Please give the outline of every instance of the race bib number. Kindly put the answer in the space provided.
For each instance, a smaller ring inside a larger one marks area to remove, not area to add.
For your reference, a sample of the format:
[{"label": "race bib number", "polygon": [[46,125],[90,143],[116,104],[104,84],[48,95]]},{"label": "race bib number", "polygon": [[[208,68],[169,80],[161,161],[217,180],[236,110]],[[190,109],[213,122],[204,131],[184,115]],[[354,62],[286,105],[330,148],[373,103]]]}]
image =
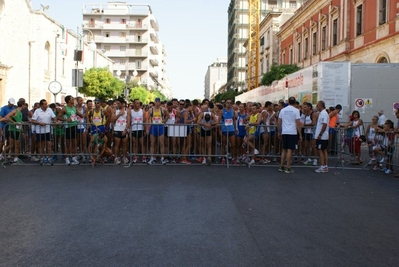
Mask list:
[{"label": "race bib number", "polygon": [[126,120],[120,119],[118,119],[116,123],[117,126],[125,126],[126,124]]},{"label": "race bib number", "polygon": [[101,117],[95,116],[93,118],[93,123],[98,124],[96,123],[101,123],[102,120]]},{"label": "race bib number", "polygon": [[20,125],[16,125],[15,127],[18,131],[19,129],[20,131],[21,127]]},{"label": "race bib number", "polygon": [[244,125],[244,120],[243,119],[239,119],[239,125]]},{"label": "race bib number", "polygon": [[70,116],[71,120],[72,121],[77,121],[77,116],[74,114],[73,114]]},{"label": "race bib number", "polygon": [[143,122],[143,118],[139,117],[135,117],[137,118],[133,118],[133,122],[136,124],[141,124]]},{"label": "race bib number", "polygon": [[161,124],[161,118],[153,118],[153,123],[156,124]]},{"label": "race bib number", "polygon": [[233,124],[233,119],[225,119],[225,126],[232,126]]}]

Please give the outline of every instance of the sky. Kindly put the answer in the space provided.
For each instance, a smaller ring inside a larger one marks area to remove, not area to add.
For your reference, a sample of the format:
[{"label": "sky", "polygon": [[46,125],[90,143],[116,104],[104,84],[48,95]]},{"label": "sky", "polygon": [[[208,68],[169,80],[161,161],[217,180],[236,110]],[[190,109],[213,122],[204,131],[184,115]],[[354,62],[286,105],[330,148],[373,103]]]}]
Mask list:
[{"label": "sky", "polygon": [[[204,81],[207,68],[219,57],[227,57],[227,12],[230,0],[141,0],[139,1],[125,1],[129,3],[144,3],[150,5],[159,25],[159,30],[158,35],[164,44],[167,55],[167,63],[166,68],[172,89],[174,97],[178,98],[191,99],[198,98],[202,99],[204,95]],[[73,0],[64,1],[56,0],[32,0],[32,5],[33,9],[40,9],[40,4],[45,6],[50,5],[47,14],[66,27],[74,30],[78,27],[81,29],[83,17],[82,12],[83,4],[92,3],[107,3],[106,0],[91,1]]]}]

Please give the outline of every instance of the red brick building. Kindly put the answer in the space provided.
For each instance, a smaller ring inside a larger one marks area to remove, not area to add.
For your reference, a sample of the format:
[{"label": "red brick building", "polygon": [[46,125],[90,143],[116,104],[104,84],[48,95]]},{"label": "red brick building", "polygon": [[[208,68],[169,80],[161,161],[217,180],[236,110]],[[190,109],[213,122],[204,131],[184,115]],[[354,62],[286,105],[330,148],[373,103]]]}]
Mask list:
[{"label": "red brick building", "polygon": [[279,52],[279,64],[297,64],[305,68],[320,61],[350,61],[356,63],[399,63],[399,2],[395,0],[308,0],[287,22],[282,25],[278,34],[280,47]]}]

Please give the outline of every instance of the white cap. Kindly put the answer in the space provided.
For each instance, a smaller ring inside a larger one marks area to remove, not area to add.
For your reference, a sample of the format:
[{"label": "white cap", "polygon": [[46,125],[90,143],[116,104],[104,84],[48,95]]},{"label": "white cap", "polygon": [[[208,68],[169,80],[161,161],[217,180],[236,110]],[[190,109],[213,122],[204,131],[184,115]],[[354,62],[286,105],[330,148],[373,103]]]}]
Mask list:
[{"label": "white cap", "polygon": [[14,98],[10,98],[8,101],[10,105],[11,104],[14,105],[15,103],[15,99]]}]

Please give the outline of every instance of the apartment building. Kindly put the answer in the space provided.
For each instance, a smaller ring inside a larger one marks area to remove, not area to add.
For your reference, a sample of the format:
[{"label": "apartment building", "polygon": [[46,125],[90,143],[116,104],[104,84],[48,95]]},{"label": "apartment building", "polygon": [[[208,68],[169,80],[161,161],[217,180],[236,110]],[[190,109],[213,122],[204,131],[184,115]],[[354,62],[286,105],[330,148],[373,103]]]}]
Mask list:
[{"label": "apartment building", "polygon": [[321,61],[348,61],[356,63],[399,63],[399,6],[396,0],[376,0],[372,1],[362,0],[345,1],[341,0],[308,0],[295,14],[292,18],[285,23],[278,34],[280,41],[280,64],[297,64],[302,67],[306,67]]},{"label": "apartment building", "polygon": [[[62,24],[42,10],[33,10],[30,0],[15,0],[7,2],[6,7],[0,0],[0,36],[7,37],[6,41],[0,42],[0,106],[5,105],[10,97],[17,99],[23,96],[30,105],[45,98],[50,104],[54,101],[62,103],[66,95],[77,95],[76,85],[72,78],[76,64],[74,57],[74,51],[78,42],[82,43],[80,48],[84,53],[84,58],[78,62],[78,68],[84,71],[93,67],[105,67],[112,70],[113,62],[100,51],[90,51],[87,42],[82,42],[76,34],[68,31]],[[56,80],[61,84],[62,90],[55,96],[49,91],[49,84]],[[61,50],[61,44],[66,45],[66,50]]]},{"label": "apartment building", "polygon": [[209,66],[205,76],[204,86],[205,84],[204,97],[208,99],[209,99],[213,98],[217,93],[218,95],[219,90],[222,86],[226,84],[227,80],[227,58],[225,57],[219,57],[218,59]]},{"label": "apartment building", "polygon": [[109,1],[108,3],[88,4],[83,4],[83,29],[92,31],[94,36],[94,40],[99,48],[103,50],[105,54],[115,62],[113,73],[121,79],[135,79],[142,84],[146,85],[150,88],[156,88],[167,95],[172,95],[166,70],[166,55],[165,48],[158,35],[159,26],[150,5],[146,4],[137,4],[120,1],[114,2]]},{"label": "apartment building", "polygon": [[[244,45],[249,36],[249,12],[248,8],[249,4],[249,0],[231,0],[228,10],[228,88],[234,88],[240,91],[246,87],[247,81],[247,57]],[[307,0],[260,0],[260,22],[271,12],[278,12],[284,9],[295,9],[300,7]]]}]

